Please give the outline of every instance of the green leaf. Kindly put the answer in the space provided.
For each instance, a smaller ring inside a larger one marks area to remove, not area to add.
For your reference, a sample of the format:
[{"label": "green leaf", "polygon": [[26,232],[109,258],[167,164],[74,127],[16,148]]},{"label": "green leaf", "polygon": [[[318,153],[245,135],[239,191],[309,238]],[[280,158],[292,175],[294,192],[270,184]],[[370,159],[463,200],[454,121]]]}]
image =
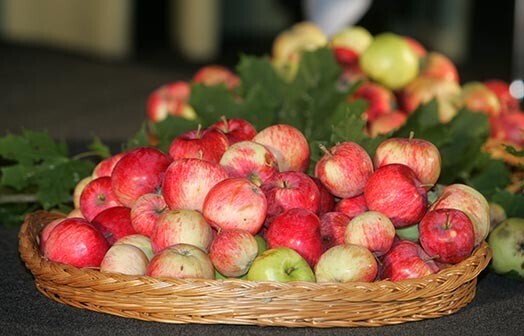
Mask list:
[{"label": "green leaf", "polygon": [[88,145],[88,149],[93,152],[98,156],[103,159],[108,158],[112,155],[111,154],[109,147],[102,142],[100,138],[95,136],[92,143]]},{"label": "green leaf", "polygon": [[67,147],[65,143],[55,142],[46,132],[35,132],[27,130],[23,130],[23,135],[14,135],[10,134],[0,139],[0,157],[13,161],[28,165],[42,160],[60,157],[68,155]]},{"label": "green leaf", "polygon": [[167,153],[172,142],[174,138],[190,130],[197,129],[198,125],[198,121],[194,120],[188,120],[184,118],[173,116],[168,116],[167,118],[159,122],[150,124],[151,132],[156,135],[158,143],[157,147],[161,150]]},{"label": "green leaf", "polygon": [[491,197],[491,201],[498,204],[503,207],[506,213],[507,217],[517,217],[524,218],[524,194],[515,194],[505,190],[499,190]]},{"label": "green leaf", "polygon": [[20,226],[23,222],[26,214],[35,211],[39,208],[37,204],[21,203],[17,203],[15,204],[12,203],[8,204],[0,204],[0,223],[5,227],[15,227]]},{"label": "green leaf", "polygon": [[4,186],[13,188],[16,190],[20,191],[24,189],[33,184],[35,175],[34,166],[30,165],[22,164],[13,165],[1,168],[2,175],[0,181],[0,186]]},{"label": "green leaf", "polygon": [[224,116],[228,119],[236,118],[240,116],[240,104],[235,100],[233,95],[228,90],[225,85],[206,86],[201,84],[195,84],[191,86],[191,93],[189,103],[195,110],[200,122],[204,128],[209,126],[214,123],[219,121],[221,116]]},{"label": "green leaf", "polygon": [[148,133],[147,128],[148,130],[148,123],[144,122],[140,127],[138,131],[129,139],[127,141],[123,146],[122,151],[125,151],[140,147],[149,146]]},{"label": "green leaf", "polygon": [[483,194],[488,199],[492,197],[498,190],[506,187],[511,181],[511,173],[503,161],[491,159],[489,155],[485,153],[483,153],[471,173],[471,177],[465,182]]},{"label": "green leaf", "polygon": [[520,150],[515,149],[513,146],[505,146],[505,150],[510,154],[517,157],[524,157],[524,149]]}]

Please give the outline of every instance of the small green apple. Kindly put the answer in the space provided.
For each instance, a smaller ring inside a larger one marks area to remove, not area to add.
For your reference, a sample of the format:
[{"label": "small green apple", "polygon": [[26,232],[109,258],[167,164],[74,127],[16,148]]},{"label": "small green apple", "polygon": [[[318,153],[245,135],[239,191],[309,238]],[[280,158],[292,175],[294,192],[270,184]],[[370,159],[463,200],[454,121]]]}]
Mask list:
[{"label": "small green apple", "polygon": [[409,240],[414,242],[418,242],[419,238],[419,230],[418,223],[407,227],[399,228],[396,229],[396,233],[398,237],[404,240]]},{"label": "small green apple", "polygon": [[260,254],[266,250],[267,250],[268,246],[266,240],[260,235],[255,235],[255,239],[257,242],[258,250],[258,254]]},{"label": "small green apple", "polygon": [[266,250],[255,258],[247,274],[247,280],[256,281],[277,281],[281,282],[298,281],[302,281],[315,282],[315,276],[312,269],[302,256],[292,249],[285,247],[277,247]]},{"label": "small green apple", "polygon": [[513,217],[505,220],[500,224],[489,234],[488,243],[493,252],[491,267],[496,273],[505,275],[514,276],[524,280],[524,218],[519,218]]}]

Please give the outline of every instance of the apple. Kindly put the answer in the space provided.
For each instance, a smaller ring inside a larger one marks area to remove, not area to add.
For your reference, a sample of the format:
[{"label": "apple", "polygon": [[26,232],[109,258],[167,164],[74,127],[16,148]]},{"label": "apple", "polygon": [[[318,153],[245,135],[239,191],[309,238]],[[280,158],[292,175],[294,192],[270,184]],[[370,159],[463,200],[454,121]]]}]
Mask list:
[{"label": "apple", "polygon": [[130,213],[132,225],[136,232],[149,237],[160,215],[167,211],[168,207],[162,195],[157,193],[147,193],[138,198],[131,208],[131,213]]},{"label": "apple", "polygon": [[427,275],[435,273],[439,271],[439,268],[433,259],[429,256],[427,254],[420,245],[410,241],[402,240],[394,245],[381,259],[381,279],[386,280],[395,281],[393,282],[401,281],[406,279],[421,278]]},{"label": "apple", "polygon": [[224,84],[228,89],[232,89],[239,85],[240,80],[239,77],[230,70],[223,66],[214,64],[206,65],[200,68],[194,75],[192,79],[193,83],[202,84],[208,86],[214,86],[220,84]]},{"label": "apple", "polygon": [[347,244],[353,244],[363,246],[377,256],[382,256],[392,247],[396,233],[394,225],[388,217],[381,213],[376,211],[367,211],[352,218],[347,225],[344,234],[344,242]]},{"label": "apple", "polygon": [[380,167],[370,176],[366,184],[364,192],[365,200],[369,210],[377,211],[387,216],[392,222],[396,228],[400,228],[412,225],[420,221],[426,212],[428,203],[426,190],[422,185],[415,173],[410,167],[402,164],[389,164]]},{"label": "apple", "polygon": [[351,26],[343,29],[330,38],[330,46],[333,48],[335,57],[338,63],[344,66],[350,66],[358,62],[359,55],[363,53],[371,43],[373,39],[372,34],[366,29],[360,26]]},{"label": "apple", "polygon": [[519,110],[515,111],[502,114],[490,120],[491,132],[491,137],[495,139],[500,141],[505,142],[511,145],[524,147],[524,112]]},{"label": "apple", "polygon": [[309,165],[309,161],[310,151],[308,141],[300,130],[290,125],[284,124],[275,124],[267,127],[259,132],[253,137],[252,141],[259,143],[267,147],[277,160],[279,171],[296,171],[305,172]]},{"label": "apple", "polygon": [[278,163],[276,157],[272,154],[270,150],[263,145],[252,141],[247,140],[234,143],[223,154],[219,162],[226,170],[231,177],[244,177],[259,186],[270,177],[278,173]]},{"label": "apple", "polygon": [[149,120],[154,122],[158,122],[166,119],[168,115],[176,116],[191,120],[196,119],[196,114],[193,108],[187,104],[190,94],[191,89],[190,84],[184,81],[177,81],[168,83],[154,90],[148,97],[146,109]]},{"label": "apple", "polygon": [[389,133],[398,129],[405,124],[408,117],[407,114],[398,110],[394,110],[379,116],[373,121],[368,123],[368,128],[367,126],[368,133],[371,138],[374,138],[380,135],[384,135]]},{"label": "apple", "polygon": [[215,273],[213,265],[207,254],[202,250],[194,245],[181,243],[169,246],[155,255],[149,263],[146,271],[146,275],[154,277],[169,277],[181,279],[191,278],[194,279],[215,279]]},{"label": "apple", "polygon": [[332,212],[327,212],[320,216],[320,232],[322,239],[324,250],[327,250],[332,247],[336,245],[344,244],[344,234],[347,226],[350,220],[349,216],[341,212],[334,211]]},{"label": "apple", "polygon": [[408,36],[403,36],[403,37],[415,53],[419,58],[425,57],[427,55],[427,51],[425,47],[416,39],[412,37]]},{"label": "apple", "polygon": [[121,244],[117,245],[113,245],[106,253],[100,265],[100,272],[107,273],[118,273],[130,275],[145,275],[149,261],[147,257],[142,250],[135,246],[126,244]]},{"label": "apple", "polygon": [[159,217],[150,237],[153,250],[155,254],[158,253],[169,246],[181,243],[190,244],[197,247],[207,253],[213,239],[213,231],[211,227],[199,211],[193,210],[180,209],[178,210],[171,210],[164,213]]},{"label": "apple", "polygon": [[93,179],[98,177],[107,176],[111,176],[114,167],[118,162],[125,154],[124,152],[120,152],[105,159],[99,162],[95,167],[92,172],[92,177]]},{"label": "apple", "polygon": [[129,208],[122,206],[117,206],[115,207],[107,208],[95,216],[91,222],[91,224],[99,230],[104,236],[110,245],[113,245],[116,241],[125,236],[137,233],[132,226],[130,214],[131,210]]},{"label": "apple", "polygon": [[147,147],[141,147],[127,151],[114,167],[111,177],[111,183],[113,192],[119,201],[124,205],[131,208],[136,200],[144,194],[155,192],[160,189],[164,176],[165,171],[172,161],[170,157],[158,149]]},{"label": "apple", "polygon": [[215,128],[202,130],[200,124],[198,129],[188,131],[176,137],[171,143],[169,149],[169,154],[173,160],[184,158],[197,158],[217,163],[219,162],[221,157],[229,146],[229,142],[226,136],[219,130]]},{"label": "apple", "polygon": [[310,176],[304,173],[296,171],[284,171],[272,176],[265,181],[260,187],[264,194],[267,200],[267,217],[271,218],[287,210],[294,208],[300,208],[307,209],[315,213],[318,212],[320,205],[320,192],[316,184]]},{"label": "apple", "polygon": [[492,79],[483,82],[484,85],[496,95],[500,103],[501,109],[501,113],[503,114],[505,113],[519,110],[520,105],[518,99],[511,94],[509,84],[503,80],[496,79]]},{"label": "apple", "polygon": [[501,111],[501,105],[497,96],[497,95],[482,83],[475,81],[465,83],[462,87],[462,91],[457,101],[458,106],[465,107],[474,112],[484,113],[490,117],[495,117],[499,115]]},{"label": "apple", "polygon": [[66,218],[58,218],[50,222],[45,226],[43,228],[39,234],[38,236],[39,246],[40,251],[42,254],[45,249],[45,245],[47,240],[48,239],[51,232],[57,225],[65,219]]},{"label": "apple", "polygon": [[358,88],[349,98],[349,101],[354,101],[358,99],[363,99],[368,103],[368,107],[363,113],[362,117],[369,122],[373,122],[380,116],[392,111],[395,103],[395,97],[392,91],[380,84],[369,81],[364,81]]},{"label": "apple", "polygon": [[70,211],[67,215],[67,217],[74,217],[85,218],[85,217],[82,212],[79,208],[74,208],[74,209]]},{"label": "apple", "polygon": [[219,230],[240,229],[247,231],[253,235],[258,233],[262,227],[264,223],[268,206],[266,198],[263,191],[256,185],[245,178],[228,178],[219,182],[210,189],[203,203],[202,212],[206,220],[215,228]]},{"label": "apple", "polygon": [[373,159],[374,167],[378,168],[385,165],[395,163],[407,165],[414,171],[419,181],[423,184],[427,185],[427,190],[435,185],[440,175],[441,169],[441,156],[438,148],[432,143],[423,139],[414,138],[413,131],[408,138],[390,138],[382,141],[376,149]]},{"label": "apple", "polygon": [[478,191],[468,185],[457,183],[445,187],[436,201],[431,206],[429,210],[433,210],[445,208],[462,210],[471,220],[474,228],[475,236],[475,247],[488,237],[490,226],[490,209],[489,204],[485,197]]},{"label": "apple", "polygon": [[443,208],[429,211],[428,211],[419,224],[419,240],[421,245],[427,253],[437,261],[450,264],[455,264],[469,257],[474,247],[474,238],[475,240],[473,225],[469,217],[462,211],[455,209],[448,209]]},{"label": "apple", "polygon": [[241,141],[247,141],[251,140],[255,136],[257,132],[255,128],[251,123],[244,119],[240,118],[227,119],[224,115],[221,120],[211,125],[208,129],[213,129],[215,128],[223,132],[229,140],[229,144],[231,145]]},{"label": "apple", "polygon": [[150,261],[154,255],[154,250],[153,252],[152,244],[150,238],[144,235],[140,234],[131,234],[118,239],[113,245],[113,246],[121,244],[131,245],[136,247],[140,249],[146,256]]},{"label": "apple", "polygon": [[247,273],[253,261],[258,253],[258,243],[254,236],[249,231],[238,229],[225,229],[219,231],[218,235],[214,239],[209,251],[209,256],[216,270],[226,277],[239,277]]},{"label": "apple", "polygon": [[400,89],[410,82],[418,75],[419,67],[419,58],[410,46],[408,42],[401,36],[391,33],[384,33],[376,35],[369,47],[364,51],[360,57],[359,62],[362,69],[368,77],[392,90],[396,90]]},{"label": "apple", "polygon": [[320,258],[315,267],[316,282],[333,282],[342,283],[359,281],[362,282],[372,282],[376,279],[378,272],[378,264],[374,256],[366,247],[352,244],[341,244],[333,247],[327,250]]},{"label": "apple", "polygon": [[54,227],[45,241],[43,252],[44,257],[52,261],[64,263],[71,265],[78,268],[87,267],[99,267],[104,256],[109,248],[109,244],[102,234],[92,225],[87,220],[80,218],[66,218]]},{"label": "apple", "polygon": [[454,82],[459,84],[459,75],[456,67],[454,63],[445,55],[439,52],[431,51],[422,59],[420,73],[418,74],[422,77],[426,77],[445,80]]},{"label": "apple", "polygon": [[87,184],[93,180],[93,176],[89,176],[82,178],[75,186],[73,192],[73,204],[74,208],[79,208],[80,206],[80,197],[84,189],[87,185]]},{"label": "apple", "polygon": [[334,210],[346,214],[350,219],[368,210],[365,199],[364,195],[363,193],[353,197],[340,199],[336,204]]},{"label": "apple", "polygon": [[315,282],[315,275],[312,269],[303,257],[294,250],[286,247],[271,248],[258,255],[254,260],[247,274],[247,280],[254,281],[270,281],[285,282],[298,281]]},{"label": "apple", "polygon": [[524,218],[510,217],[497,226],[490,234],[488,238],[488,244],[493,253],[491,264],[490,266],[496,273],[506,275],[516,275],[524,280]]},{"label": "apple", "polygon": [[321,147],[325,153],[315,165],[314,174],[331,193],[340,198],[348,198],[356,196],[362,193],[367,180],[373,172],[373,164],[370,156],[361,146],[354,142],[342,142],[330,148]]},{"label": "apple", "polygon": [[309,210],[301,208],[292,208],[275,217],[270,223],[266,235],[269,248],[282,247],[287,247],[295,250],[308,262],[311,267],[315,265],[323,252],[323,248],[322,239],[320,231],[320,221],[319,217]]},{"label": "apple", "polygon": [[79,207],[84,217],[89,221],[93,220],[93,218],[103,210],[116,206],[121,206],[122,204],[113,191],[112,186],[112,182],[110,177],[104,176],[106,177],[100,177],[92,180],[84,187],[79,200]]},{"label": "apple", "polygon": [[317,177],[311,176],[310,176],[317,186],[319,190],[320,196],[320,202],[319,207],[318,214],[321,215],[325,213],[333,211],[333,210],[335,206],[335,197],[322,183]]},{"label": "apple", "polygon": [[162,194],[166,202],[170,209],[185,209],[202,211],[202,207],[206,196],[209,191],[214,185],[228,177],[228,173],[220,164],[193,158],[182,159],[174,160],[167,169],[165,175],[162,186]]}]

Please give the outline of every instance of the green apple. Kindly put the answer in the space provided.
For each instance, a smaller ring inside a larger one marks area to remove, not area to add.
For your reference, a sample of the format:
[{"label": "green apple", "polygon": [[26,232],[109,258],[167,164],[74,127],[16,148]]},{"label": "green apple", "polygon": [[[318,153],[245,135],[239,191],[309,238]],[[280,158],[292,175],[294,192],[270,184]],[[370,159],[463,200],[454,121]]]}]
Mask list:
[{"label": "green apple", "polygon": [[397,90],[402,88],[418,76],[419,68],[419,58],[406,40],[401,36],[391,33],[383,33],[375,37],[369,46],[360,57],[360,65],[363,71],[367,76],[393,90]]},{"label": "green apple", "polygon": [[255,235],[255,239],[257,242],[258,250],[258,254],[260,254],[266,250],[267,250],[268,246],[266,240],[260,235]]},{"label": "green apple", "polygon": [[511,276],[515,276],[523,280],[524,280],[524,218],[519,218],[513,217],[505,220],[494,229],[489,235],[488,240],[488,244],[492,250],[493,254],[491,263],[491,267],[496,273]]},{"label": "green apple", "polygon": [[418,223],[413,225],[401,228],[396,228],[396,233],[398,237],[404,240],[409,240],[414,242],[418,242],[419,238],[419,230]]},{"label": "green apple", "polygon": [[315,276],[312,269],[303,257],[294,250],[286,247],[277,247],[266,250],[256,257],[251,266],[247,274],[247,280],[256,281],[277,281],[281,282],[302,281],[315,282]]},{"label": "green apple", "polygon": [[344,47],[349,48],[353,50],[359,54],[363,53],[369,46],[373,40],[372,34],[366,29],[362,27],[358,26],[353,26],[345,28],[333,36],[332,37],[330,42],[333,47]]}]

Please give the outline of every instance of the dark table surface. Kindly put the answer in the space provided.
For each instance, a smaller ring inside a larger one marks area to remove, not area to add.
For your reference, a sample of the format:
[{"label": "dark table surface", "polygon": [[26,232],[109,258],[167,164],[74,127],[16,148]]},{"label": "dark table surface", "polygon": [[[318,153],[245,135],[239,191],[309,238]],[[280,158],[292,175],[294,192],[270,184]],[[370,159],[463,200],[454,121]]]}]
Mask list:
[{"label": "dark table surface", "polygon": [[[108,63],[42,49],[0,44],[0,135],[7,131],[18,132],[24,127],[33,130],[45,130],[54,136],[72,142],[84,142],[95,134],[105,141],[114,143],[132,136],[145,117],[145,102],[148,94],[156,87],[170,80],[189,78],[189,69],[155,67],[125,63]],[[0,222],[0,268],[3,272],[0,278],[0,335],[243,335],[468,335],[524,335],[524,283],[486,272],[479,276],[477,295],[472,303],[453,315],[394,326],[367,328],[338,328],[330,329],[267,327],[224,325],[177,325],[135,320],[80,309],[60,304],[45,297],[35,289],[33,276],[25,267],[18,254],[18,227],[7,228]]]}]

